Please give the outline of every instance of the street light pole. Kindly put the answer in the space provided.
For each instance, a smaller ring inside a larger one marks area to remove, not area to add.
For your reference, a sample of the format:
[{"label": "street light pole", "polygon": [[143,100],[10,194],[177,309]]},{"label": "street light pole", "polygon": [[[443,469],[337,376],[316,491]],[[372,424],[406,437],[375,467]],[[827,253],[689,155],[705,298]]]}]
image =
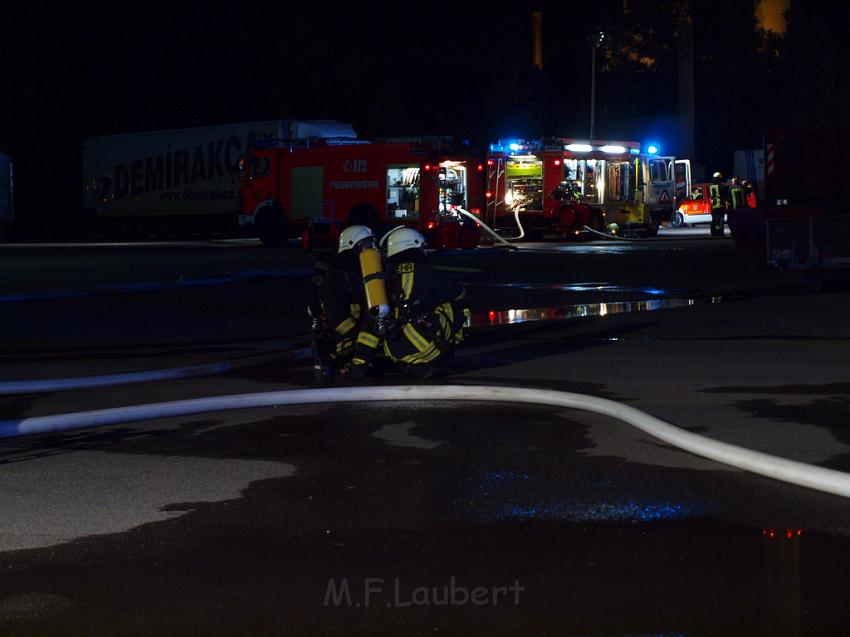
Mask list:
[{"label": "street light pole", "polygon": [[606,34],[600,30],[590,37],[590,41],[592,52],[591,90],[590,113],[590,141],[594,140],[595,136],[595,93],[596,83],[595,79],[596,71],[596,56],[597,50],[602,44]]}]

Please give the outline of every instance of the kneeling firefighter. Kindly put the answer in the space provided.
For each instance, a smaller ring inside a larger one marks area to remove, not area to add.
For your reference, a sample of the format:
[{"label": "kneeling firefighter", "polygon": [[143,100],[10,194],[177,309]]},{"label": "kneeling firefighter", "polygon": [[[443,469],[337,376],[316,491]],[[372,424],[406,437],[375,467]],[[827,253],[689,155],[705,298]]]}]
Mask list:
[{"label": "kneeling firefighter", "polygon": [[324,329],[317,339],[318,343],[329,343],[322,350],[328,354],[322,362],[322,368],[327,370],[322,376],[330,376],[334,371],[338,371],[353,379],[362,378],[373,370],[374,358],[379,349],[389,311],[386,289],[380,255],[373,232],[365,226],[355,225],[344,229],[340,235],[338,251],[334,265],[326,268],[320,284],[320,295]]},{"label": "kneeling firefighter", "polygon": [[448,372],[453,356],[453,350],[463,339],[463,330],[469,311],[464,302],[466,294],[463,284],[441,277],[426,259],[424,237],[414,229],[402,226],[392,230],[380,241],[384,248],[387,271],[387,286],[390,296],[391,316],[390,327],[384,340],[384,353],[404,372],[417,378],[428,378]]}]

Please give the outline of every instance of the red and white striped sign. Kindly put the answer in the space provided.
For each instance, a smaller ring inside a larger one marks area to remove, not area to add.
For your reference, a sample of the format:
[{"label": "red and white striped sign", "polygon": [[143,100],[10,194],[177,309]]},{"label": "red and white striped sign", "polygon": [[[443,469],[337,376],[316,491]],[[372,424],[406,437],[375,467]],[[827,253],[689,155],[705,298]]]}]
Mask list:
[{"label": "red and white striped sign", "polygon": [[766,144],[766,171],[767,175],[771,175],[774,170],[774,155],[775,149],[773,144]]}]

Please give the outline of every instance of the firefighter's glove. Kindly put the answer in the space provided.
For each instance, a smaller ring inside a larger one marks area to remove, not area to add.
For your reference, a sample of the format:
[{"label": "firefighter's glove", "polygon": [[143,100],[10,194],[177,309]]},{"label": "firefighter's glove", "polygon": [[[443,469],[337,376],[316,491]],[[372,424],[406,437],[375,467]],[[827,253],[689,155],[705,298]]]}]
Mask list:
[{"label": "firefighter's glove", "polygon": [[370,369],[370,365],[364,363],[359,364],[352,364],[348,369],[347,375],[348,379],[356,381],[361,380],[365,378],[369,375]]}]

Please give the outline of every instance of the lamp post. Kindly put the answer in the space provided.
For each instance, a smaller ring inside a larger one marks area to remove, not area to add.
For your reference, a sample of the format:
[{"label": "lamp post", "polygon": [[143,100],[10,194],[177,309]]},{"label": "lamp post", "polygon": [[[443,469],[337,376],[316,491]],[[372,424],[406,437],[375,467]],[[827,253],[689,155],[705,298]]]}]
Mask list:
[{"label": "lamp post", "polygon": [[591,47],[592,53],[591,88],[590,117],[590,141],[592,142],[595,137],[595,91],[596,55],[597,49],[602,45],[605,38],[605,33],[599,28],[593,35],[589,36],[588,41]]}]

